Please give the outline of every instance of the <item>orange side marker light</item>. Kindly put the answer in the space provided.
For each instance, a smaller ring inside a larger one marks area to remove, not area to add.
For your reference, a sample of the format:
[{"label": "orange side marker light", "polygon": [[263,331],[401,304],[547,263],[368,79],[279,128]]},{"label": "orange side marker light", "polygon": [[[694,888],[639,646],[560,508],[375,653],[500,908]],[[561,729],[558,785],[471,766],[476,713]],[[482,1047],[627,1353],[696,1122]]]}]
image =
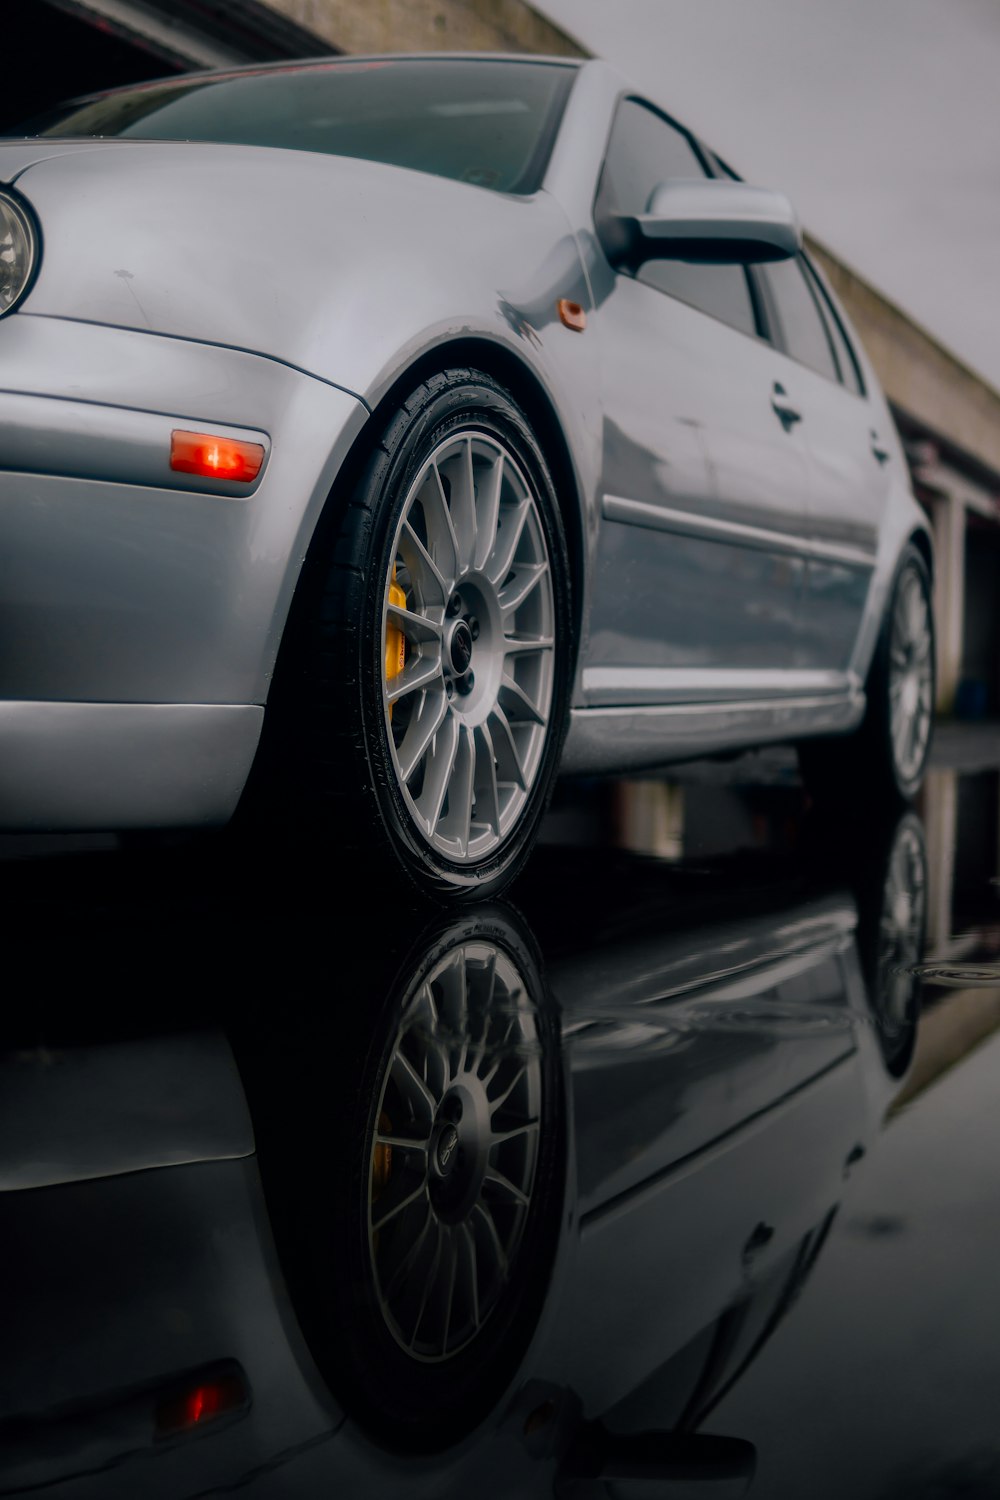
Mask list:
[{"label": "orange side marker light", "polygon": [[586,313],[583,307],[577,302],[564,298],[560,298],[557,303],[558,316],[565,327],[574,331],[583,332],[586,327]]},{"label": "orange side marker light", "polygon": [[249,483],[258,477],[266,454],[263,445],[210,434],[184,430],[174,430],[171,435],[170,468],[175,471],[223,480]]}]

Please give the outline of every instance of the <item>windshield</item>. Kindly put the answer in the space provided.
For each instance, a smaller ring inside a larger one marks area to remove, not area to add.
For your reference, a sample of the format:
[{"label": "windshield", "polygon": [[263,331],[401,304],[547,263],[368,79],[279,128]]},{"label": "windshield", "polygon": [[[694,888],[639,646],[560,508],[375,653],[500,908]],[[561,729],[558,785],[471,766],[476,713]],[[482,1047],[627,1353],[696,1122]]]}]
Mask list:
[{"label": "windshield", "polygon": [[359,62],[328,62],[159,81],[71,102],[6,134],[197,141],[288,148],[383,162],[511,193],[530,193],[539,185],[575,69],[558,63],[456,59],[382,59]]}]

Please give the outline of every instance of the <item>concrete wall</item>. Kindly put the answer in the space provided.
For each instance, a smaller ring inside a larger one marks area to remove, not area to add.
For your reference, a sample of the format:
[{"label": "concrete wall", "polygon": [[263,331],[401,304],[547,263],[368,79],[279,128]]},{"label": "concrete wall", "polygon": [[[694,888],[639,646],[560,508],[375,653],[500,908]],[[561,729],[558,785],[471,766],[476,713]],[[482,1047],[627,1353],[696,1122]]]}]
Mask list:
[{"label": "concrete wall", "polygon": [[526,52],[577,57],[586,55],[579,45],[552,23],[538,15],[522,0],[364,0],[359,5],[358,0],[270,0],[271,8],[322,37],[339,50],[355,54],[401,51],[464,50]]}]

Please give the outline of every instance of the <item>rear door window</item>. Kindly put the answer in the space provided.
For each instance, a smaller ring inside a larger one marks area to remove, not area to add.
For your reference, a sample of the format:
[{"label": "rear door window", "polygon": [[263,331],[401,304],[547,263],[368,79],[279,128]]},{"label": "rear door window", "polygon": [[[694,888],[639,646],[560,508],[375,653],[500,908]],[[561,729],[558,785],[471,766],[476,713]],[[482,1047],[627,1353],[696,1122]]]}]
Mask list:
[{"label": "rear door window", "polygon": [[767,290],[769,319],[775,323],[776,340],[789,356],[832,381],[839,381],[839,373],[832,344],[815,295],[808,281],[803,258],[799,257],[762,266],[760,271]]}]

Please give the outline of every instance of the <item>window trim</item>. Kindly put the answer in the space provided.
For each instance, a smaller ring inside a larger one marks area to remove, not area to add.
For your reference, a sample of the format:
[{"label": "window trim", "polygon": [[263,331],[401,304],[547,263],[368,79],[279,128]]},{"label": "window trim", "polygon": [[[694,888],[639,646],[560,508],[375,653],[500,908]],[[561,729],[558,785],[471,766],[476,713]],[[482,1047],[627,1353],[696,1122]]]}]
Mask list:
[{"label": "window trim", "polygon": [[[808,252],[803,248],[800,255],[807,268],[806,280],[819,304],[819,309],[833,354],[839,382],[848,394],[867,401],[869,393],[862,366],[853,341],[834,303],[823,278]],[[843,377],[835,344],[828,325],[829,320],[833,323],[840,334],[849,356],[858,388],[854,391]],[[714,152],[704,148],[703,153],[709,160],[713,175],[724,175],[735,181],[744,181],[742,177]],[[771,342],[790,358],[795,359],[784,346],[783,339],[771,338]],[[762,295],[767,292],[767,288],[757,286],[758,294]],[[780,330],[780,315],[774,319]],[[758,278],[754,276],[752,280],[757,283]]]},{"label": "window trim", "polygon": [[[687,140],[702,168],[707,180],[717,178],[711,154],[689,130],[665,111],[634,91],[626,89],[617,95],[603,147],[591,208],[591,216],[598,244],[615,276],[624,276],[633,281],[638,280],[634,274],[613,265],[607,255],[602,232],[602,219],[598,207],[612,137],[623,105],[632,102],[647,110]],[[704,308],[647,283],[639,283],[658,295],[668,297],[717,322],[744,337],[771,343],[764,305],[749,268],[745,263],[742,267],[754,328],[751,332]]]},{"label": "window trim", "polygon": [[[867,400],[868,392],[860,362],[851,339],[823,281],[810,256],[803,249],[802,258],[807,268],[807,279],[819,304],[821,316],[833,323],[839,332],[850,359],[857,386],[855,391],[841,373],[841,383],[848,394]],[[837,357],[835,341],[831,337],[828,328],[828,337],[834,350],[835,360],[839,370],[840,361]]]}]

